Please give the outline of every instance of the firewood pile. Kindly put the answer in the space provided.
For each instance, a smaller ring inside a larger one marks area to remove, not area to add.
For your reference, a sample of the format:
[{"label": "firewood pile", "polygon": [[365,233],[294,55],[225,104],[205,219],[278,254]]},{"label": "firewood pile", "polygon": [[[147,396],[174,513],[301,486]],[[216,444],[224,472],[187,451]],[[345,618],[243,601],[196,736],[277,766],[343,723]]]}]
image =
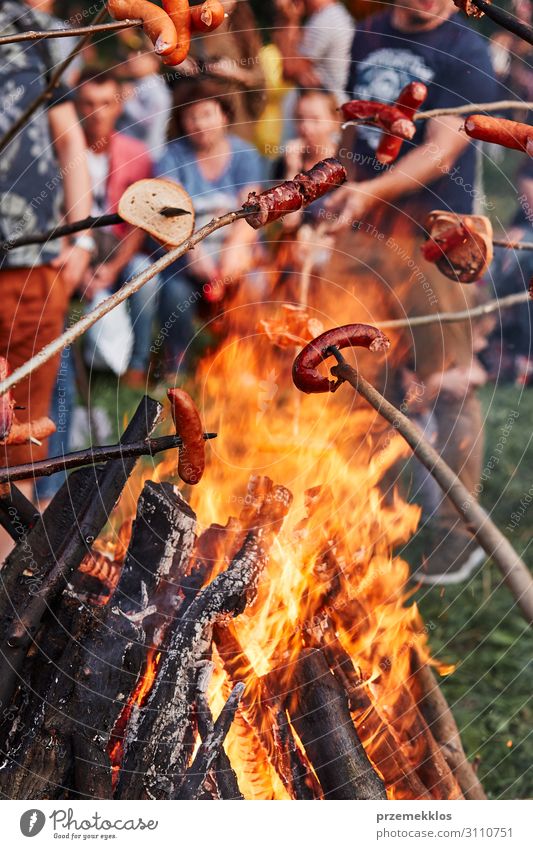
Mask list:
[{"label": "firewood pile", "polygon": [[[353,594],[340,605],[342,567],[328,549],[316,570],[314,614],[292,638],[293,649],[264,675],[249,675],[250,661],[233,624],[255,601],[275,542],[291,506],[292,494],[266,477],[252,476],[240,515],[199,532],[195,513],[171,483],[146,481],[138,500],[135,520],[124,525],[112,560],[94,547],[138,460],[127,456],[74,471],[42,517],[33,510],[13,484],[0,509],[9,518],[17,544],[0,574],[1,648],[0,658],[1,746],[0,791],[4,797],[19,799],[243,799],[238,775],[264,764],[274,793],[293,799],[440,799],[485,798],[461,745],[458,730],[431,670],[412,649],[412,674],[404,683],[395,705],[379,704],[379,681],[367,682],[337,636],[344,625],[365,632],[366,612]],[[121,446],[148,439],[161,416],[161,405],[145,397],[122,437]],[[224,676],[224,705],[214,717],[208,688],[215,664]],[[243,751],[238,763],[231,763],[224,745],[231,730],[238,733]],[[310,518],[325,494],[318,488],[308,493],[307,507]]]}]

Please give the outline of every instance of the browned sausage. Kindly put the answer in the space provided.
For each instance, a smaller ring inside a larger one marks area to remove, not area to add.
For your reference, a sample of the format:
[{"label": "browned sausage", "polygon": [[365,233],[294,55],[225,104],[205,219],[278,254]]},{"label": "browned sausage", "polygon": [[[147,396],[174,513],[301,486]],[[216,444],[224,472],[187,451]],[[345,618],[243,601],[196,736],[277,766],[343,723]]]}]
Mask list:
[{"label": "browned sausage", "polygon": [[498,144],[507,148],[524,151],[532,155],[533,151],[531,147],[533,140],[533,127],[526,124],[501,118],[479,115],[472,115],[467,118],[464,125],[467,135],[472,138],[483,141]]},{"label": "browned sausage", "polygon": [[328,349],[334,346],[340,349],[348,347],[363,347],[374,352],[386,351],[390,346],[390,341],[380,330],[370,325],[358,324],[352,324],[332,329],[324,333],[306,345],[294,361],[292,373],[293,381],[297,388],[306,393],[320,393],[334,391],[339,384],[318,373],[317,366],[329,356]]},{"label": "browned sausage", "polygon": [[334,157],[319,162],[308,171],[298,174],[294,179],[275,186],[261,194],[251,193],[243,206],[244,210],[250,209],[250,213],[245,219],[250,226],[257,229],[305,206],[345,182],[347,176],[345,168]]},{"label": "browned sausage", "polygon": [[192,485],[198,484],[202,477],[205,467],[205,447],[202,424],[199,413],[191,397],[182,389],[168,389],[167,395],[171,404],[171,410],[176,432],[183,439],[183,446],[179,452],[178,474],[184,482]]},{"label": "browned sausage", "polygon": [[207,0],[202,5],[191,7],[191,28],[192,32],[210,32],[218,28],[223,22],[225,18],[225,12],[222,3],[218,0]]},{"label": "browned sausage", "polygon": [[[401,110],[411,122],[414,120],[414,116],[416,112],[424,102],[427,96],[427,88],[425,84],[416,81],[409,84],[403,88],[394,105]],[[389,164],[397,159],[404,141],[397,136],[386,133],[382,138],[376,152],[376,159],[383,164]]]},{"label": "browned sausage", "polygon": [[177,46],[171,53],[163,57],[163,63],[170,66],[178,65],[185,61],[190,51],[191,37],[191,11],[189,7],[189,0],[163,0],[163,8],[169,16],[174,26],[176,33]]},{"label": "browned sausage", "polygon": [[160,7],[148,0],[108,0],[107,7],[110,14],[114,19],[120,21],[130,19],[142,19],[144,30],[154,45],[155,51],[162,56],[170,54],[176,49],[177,43],[176,29],[168,14]]},{"label": "browned sausage", "polygon": [[364,124],[374,125],[396,136],[409,140],[415,135],[416,128],[412,120],[407,117],[405,112],[395,106],[391,106],[377,102],[361,100],[354,100],[342,105],[341,109],[344,117],[348,121],[354,121]]}]

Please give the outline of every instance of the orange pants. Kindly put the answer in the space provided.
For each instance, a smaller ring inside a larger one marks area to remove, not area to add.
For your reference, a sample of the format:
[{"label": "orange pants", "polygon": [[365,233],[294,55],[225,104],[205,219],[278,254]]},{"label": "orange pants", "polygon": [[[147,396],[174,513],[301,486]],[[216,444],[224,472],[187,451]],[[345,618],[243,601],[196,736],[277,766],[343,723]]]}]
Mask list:
[{"label": "orange pants", "polygon": [[[64,327],[68,299],[60,272],[50,266],[0,270],[0,355],[7,359],[12,371],[24,363],[60,334]],[[48,415],[60,357],[54,357],[14,388],[13,394],[16,404],[24,408],[15,412],[18,421],[24,422]],[[8,465],[31,462],[45,458],[47,454],[46,442],[40,447],[31,444],[4,448],[0,460]]]}]

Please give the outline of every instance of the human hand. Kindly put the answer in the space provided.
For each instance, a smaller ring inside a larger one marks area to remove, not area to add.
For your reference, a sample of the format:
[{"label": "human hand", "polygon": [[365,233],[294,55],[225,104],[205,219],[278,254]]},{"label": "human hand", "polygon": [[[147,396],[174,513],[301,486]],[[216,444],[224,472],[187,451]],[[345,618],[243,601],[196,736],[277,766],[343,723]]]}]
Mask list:
[{"label": "human hand", "polygon": [[253,259],[251,246],[237,242],[233,243],[229,242],[226,246],[221,255],[220,262],[220,273],[223,279],[230,283],[235,282],[241,278],[249,271],[253,264]]},{"label": "human hand", "polygon": [[55,268],[61,271],[61,276],[69,298],[78,287],[82,281],[90,263],[91,257],[91,252],[83,247],[75,245],[66,245],[58,256],[52,261],[51,265]]},{"label": "human hand", "polygon": [[324,204],[326,211],[324,219],[327,231],[331,233],[341,231],[351,227],[355,221],[361,221],[379,200],[373,192],[372,181],[357,182],[347,182],[329,195]]},{"label": "human hand", "polygon": [[418,377],[416,373],[410,369],[404,368],[402,371],[401,378],[405,401],[410,413],[419,413],[423,410],[428,407],[427,386]]},{"label": "human hand", "polygon": [[274,0],[274,5],[277,16],[282,19],[287,23],[298,24],[301,20],[305,12],[305,5],[304,0]]},{"label": "human hand", "polygon": [[457,400],[463,400],[471,390],[483,386],[487,379],[487,376],[485,371],[476,359],[468,366],[460,366],[449,369],[441,373],[435,373],[429,377],[426,383],[429,395],[434,398],[441,394],[446,394]]}]

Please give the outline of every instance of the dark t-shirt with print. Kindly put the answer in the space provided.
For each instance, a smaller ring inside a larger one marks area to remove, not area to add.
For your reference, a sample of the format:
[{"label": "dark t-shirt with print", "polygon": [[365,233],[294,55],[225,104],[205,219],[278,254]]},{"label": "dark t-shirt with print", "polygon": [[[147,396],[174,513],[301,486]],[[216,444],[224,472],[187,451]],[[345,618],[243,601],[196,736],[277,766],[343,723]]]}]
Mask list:
[{"label": "dark t-shirt with print", "polygon": [[[6,242],[32,233],[48,231],[60,221],[63,205],[62,181],[51,138],[47,110],[41,106],[30,120],[0,155],[0,240]],[[6,133],[47,85],[51,70],[57,63],[59,56],[54,40],[38,43],[14,43],[0,46],[0,138]],[[0,31],[2,35],[15,34],[24,30],[54,28],[54,19],[30,9],[25,3],[3,0],[0,4]],[[26,267],[47,264],[58,255],[60,246],[58,240],[41,246],[33,245],[5,252],[0,251],[0,268]],[[48,110],[54,107],[69,95],[61,85],[48,103]]]},{"label": "dark t-shirt with print", "polygon": [[[455,14],[436,29],[422,32],[407,33],[394,28],[389,11],[370,18],[358,25],[352,48],[352,60],[347,90],[350,98],[393,103],[404,86],[413,81],[423,81],[428,87],[428,96],[423,109],[451,107],[472,102],[489,102],[497,99],[498,93],[486,40],[472,30],[469,22]],[[450,171],[417,193],[395,201],[398,212],[421,222],[426,213],[433,209],[448,209],[461,213],[472,213],[476,201],[483,203],[481,187],[477,185],[476,175],[477,145],[471,142]],[[374,157],[381,133],[372,127],[358,127],[353,157],[357,180],[363,180],[375,178],[383,169]],[[424,141],[425,123],[420,120],[414,140],[403,144],[400,158]]]}]

